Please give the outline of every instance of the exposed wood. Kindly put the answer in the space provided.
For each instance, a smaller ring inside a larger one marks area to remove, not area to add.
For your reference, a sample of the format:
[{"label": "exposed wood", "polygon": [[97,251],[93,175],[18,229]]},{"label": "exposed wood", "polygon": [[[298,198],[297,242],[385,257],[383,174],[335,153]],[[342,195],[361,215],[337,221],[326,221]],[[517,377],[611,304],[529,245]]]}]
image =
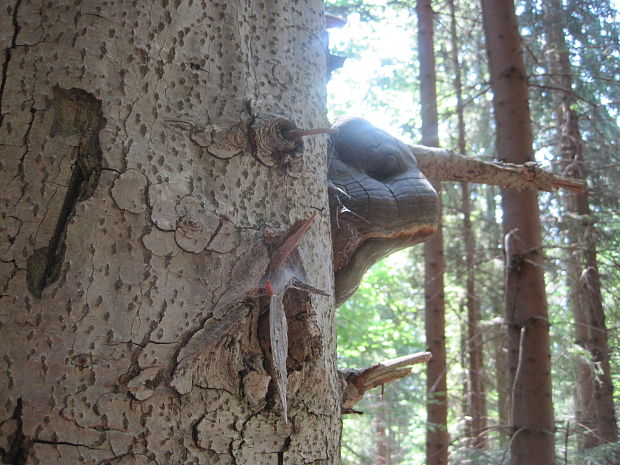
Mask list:
[{"label": "exposed wood", "polygon": [[[269,336],[271,353],[270,364],[272,375],[281,404],[284,422],[288,424],[288,411],[287,392],[288,378],[286,365],[289,347],[288,336],[287,319],[283,302],[287,289],[297,283],[297,288],[308,292],[315,289],[304,283],[303,270],[298,266],[299,260],[297,256],[293,255],[314,221],[316,213],[303,220],[298,220],[287,229],[279,240],[277,247],[270,253],[270,263],[262,282],[265,287],[266,295],[269,300]],[[317,293],[326,294],[319,291]]]},{"label": "exposed wood", "polygon": [[364,274],[370,266],[389,254],[427,239],[435,230],[437,219],[437,193],[417,167],[408,147],[399,140],[360,118],[339,119],[333,126],[340,131],[330,137],[333,149],[329,153],[330,161],[328,177],[334,263],[336,304],[341,304],[356,290]]},{"label": "exposed wood", "polygon": [[344,412],[350,412],[353,406],[362,399],[365,392],[378,386],[392,382],[410,374],[412,365],[428,362],[432,357],[431,352],[422,352],[391,359],[364,369],[354,370],[344,370],[340,372],[344,379],[345,385],[343,397],[341,405]]}]

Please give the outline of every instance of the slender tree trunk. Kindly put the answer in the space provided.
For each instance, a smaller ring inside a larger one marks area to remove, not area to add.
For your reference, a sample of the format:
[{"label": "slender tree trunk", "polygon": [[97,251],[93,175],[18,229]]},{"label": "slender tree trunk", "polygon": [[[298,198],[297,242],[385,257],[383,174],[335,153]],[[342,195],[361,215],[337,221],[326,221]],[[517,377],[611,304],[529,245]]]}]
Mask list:
[{"label": "slender tree trunk", "polygon": [[387,435],[387,424],[386,411],[388,406],[384,397],[382,397],[379,401],[375,419],[375,444],[376,456],[375,465],[390,465],[391,462],[390,457],[389,439]]},{"label": "slender tree trunk", "polygon": [[[486,429],[487,423],[486,400],[484,380],[483,342],[479,299],[476,294],[475,267],[476,244],[471,219],[470,189],[468,183],[461,183],[461,196],[463,216],[463,234],[465,243],[467,330],[467,346],[466,351],[468,360],[467,413],[471,420],[468,433],[471,447],[487,448]],[[454,73],[454,85],[457,102],[458,136],[458,152],[466,154],[465,125],[462,94],[461,73],[459,59],[459,50],[456,26],[456,15],[454,1],[449,0],[451,23],[450,30],[451,34],[452,58]]]},{"label": "slender tree trunk", "polygon": [[[510,411],[510,383],[508,369],[506,341],[506,331],[503,314],[503,286],[495,284],[496,288],[502,291],[496,291],[490,294],[492,312],[496,317],[490,323],[487,329],[493,342],[488,351],[494,377],[497,400],[495,405],[497,412],[496,424],[498,428],[496,435],[499,447],[504,448],[509,439]],[[498,254],[501,248],[502,240],[501,228],[496,219],[497,203],[495,197],[496,187],[488,186],[485,190],[485,207],[484,212],[486,233],[484,237],[488,237],[488,248],[493,250],[494,255]],[[498,278],[494,276],[494,282],[499,282]]]},{"label": "slender tree trunk", "polygon": [[[537,193],[504,188],[502,194],[504,240],[506,259],[505,272],[506,288],[505,315],[508,334],[509,368],[512,381],[511,404],[512,436],[510,446],[512,465],[550,465],[554,463],[554,420],[551,387],[551,376],[548,315],[543,270],[543,258]],[[524,163],[532,160],[532,140],[526,75],[521,50],[521,42],[512,0],[482,0],[483,21],[488,55],[496,128],[496,148],[506,162]]]},{"label": "slender tree trunk", "polygon": [[506,428],[510,426],[510,391],[511,389],[509,376],[506,343],[506,330],[503,317],[495,320],[490,329],[493,339],[493,357],[495,369],[495,379],[497,395],[497,425],[499,429],[497,433],[498,440],[498,444],[502,449],[506,445],[510,436]]},{"label": "slender tree trunk", "polygon": [[[424,245],[425,271],[425,326],[427,345],[433,356],[427,367],[427,432],[426,447],[427,465],[445,465],[448,461],[447,400],[445,330],[444,274],[445,267],[441,213],[441,201],[440,186],[437,182],[434,186],[440,195],[439,224],[436,232]],[[436,89],[436,81],[433,36],[433,13],[430,0],[418,0],[416,9],[418,20],[418,48],[420,67],[420,86],[422,117],[422,144],[435,147],[439,147]]]},{"label": "slender tree trunk", "polygon": [[[509,438],[509,432],[507,428],[510,424],[510,383],[508,370],[506,340],[506,331],[503,314],[503,287],[500,292],[492,292],[491,297],[491,302],[490,306],[496,316],[490,323],[488,330],[491,336],[493,343],[489,351],[494,373],[495,387],[497,394],[497,423],[498,429],[496,434],[499,447],[504,448]],[[497,206],[494,186],[488,186],[485,190],[485,207],[484,211],[486,236],[489,240],[489,248],[499,252],[502,243],[500,226],[497,222],[496,217]]]},{"label": "slender tree trunk", "polygon": [[[458,416],[465,419],[464,422],[464,430],[463,434],[468,438],[468,442],[470,442],[472,435],[472,427],[471,422],[469,419],[469,380],[467,376],[465,376],[462,381],[461,388],[461,395],[459,402],[460,412],[458,412]],[[467,324],[461,324],[459,327],[459,334],[460,338],[459,345],[460,352],[459,357],[460,364],[464,372],[467,373],[468,361],[467,353],[468,341],[468,329]],[[466,302],[462,301],[460,304],[460,315],[465,314],[466,319]]]},{"label": "slender tree trunk", "polygon": [[[610,372],[608,340],[597,260],[595,228],[589,205],[588,194],[565,193],[565,218],[569,225],[566,233],[569,246],[568,271],[569,304],[574,317],[576,342],[590,354],[588,358],[579,358],[577,370],[576,399],[576,418],[581,434],[578,443],[583,450],[603,443],[618,441],[618,435],[613,400],[613,385]],[[559,156],[564,165],[564,172],[579,179],[586,179],[586,169],[577,113],[574,109],[573,79],[568,48],[564,34],[562,1],[550,0],[546,3],[545,20],[549,51],[548,55],[554,87],[559,88],[554,94],[557,111]]]},{"label": "slender tree trunk", "polygon": [[256,150],[246,129],[267,113],[280,113],[301,127],[325,126],[325,71],[323,2],[318,0],[266,2],[133,1],[89,2],[58,0],[46,3],[8,0],[0,11],[0,98],[0,217],[9,225],[1,237],[0,300],[0,455],[3,463],[23,464],[254,464],[339,463],[340,404],[336,365],[332,298],[290,291],[283,299],[289,322],[288,421],[275,388],[266,318],[268,296],[258,298],[270,257],[266,242],[301,218],[318,215],[298,249],[311,285],[332,294],[331,244],[326,179],[326,142],[324,136],[314,137],[290,164],[269,166],[258,159],[274,153]]}]

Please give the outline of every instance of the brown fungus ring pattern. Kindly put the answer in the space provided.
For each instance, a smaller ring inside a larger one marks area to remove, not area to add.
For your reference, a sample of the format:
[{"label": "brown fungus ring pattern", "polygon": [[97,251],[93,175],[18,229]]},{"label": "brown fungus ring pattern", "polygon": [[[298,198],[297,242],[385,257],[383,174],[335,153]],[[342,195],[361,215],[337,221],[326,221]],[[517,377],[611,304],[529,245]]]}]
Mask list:
[{"label": "brown fungus ring pattern", "polygon": [[436,230],[438,221],[438,195],[426,178],[418,169],[416,160],[409,147],[395,138],[360,118],[351,118],[338,121],[333,125],[340,131],[330,137],[329,161],[329,196],[335,278],[335,293],[336,305],[340,305],[355,292],[365,272],[375,263],[395,251],[424,241]]}]

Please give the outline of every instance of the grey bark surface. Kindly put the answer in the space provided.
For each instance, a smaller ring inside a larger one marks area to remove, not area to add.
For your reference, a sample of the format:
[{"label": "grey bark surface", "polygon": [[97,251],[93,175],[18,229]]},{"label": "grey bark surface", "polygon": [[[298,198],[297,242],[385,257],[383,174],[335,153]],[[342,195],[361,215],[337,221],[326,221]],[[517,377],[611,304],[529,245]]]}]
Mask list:
[{"label": "grey bark surface", "polygon": [[[28,2],[8,1],[0,13],[1,78],[0,87],[1,216],[0,323],[0,447],[6,464],[142,463],[251,464],[338,463],[340,416],[333,317],[333,298],[292,290],[281,296],[288,323],[288,420],[286,424],[269,367],[267,307],[260,291],[270,259],[269,238],[315,212],[318,216],[296,250],[309,284],[332,295],[331,243],[326,181],[326,136],[314,136],[290,162],[272,165],[253,144],[239,148],[227,133],[265,113],[278,113],[301,127],[326,127],[324,97],[325,51],[322,1],[212,2],[185,0],[154,2]],[[211,128],[209,135],[180,128]]]}]

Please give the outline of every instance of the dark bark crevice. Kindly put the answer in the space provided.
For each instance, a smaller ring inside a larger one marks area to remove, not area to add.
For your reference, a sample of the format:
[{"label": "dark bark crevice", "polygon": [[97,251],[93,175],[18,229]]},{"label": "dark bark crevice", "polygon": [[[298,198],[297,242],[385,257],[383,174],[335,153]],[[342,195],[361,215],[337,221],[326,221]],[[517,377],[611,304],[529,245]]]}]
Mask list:
[{"label": "dark bark crevice", "polygon": [[5,57],[1,72],[0,85],[0,127],[1,127],[4,119],[3,106],[4,91],[8,76],[8,70],[12,56],[12,52],[17,46],[17,37],[21,29],[18,20],[18,13],[22,0],[16,0],[12,13],[13,34],[12,34],[10,46],[6,48],[4,53]]},{"label": "dark bark crevice", "polygon": [[72,172],[55,228],[47,246],[35,250],[27,261],[27,286],[33,296],[40,299],[45,288],[58,279],[66,250],[65,244],[67,227],[75,212],[76,204],[85,200],[92,196],[99,182],[102,161],[102,154],[98,132],[107,124],[102,111],[102,103],[91,94],[81,89],[74,88],[67,90],[55,86],[52,102],[54,118],[50,132],[51,136],[69,136],[77,134],[81,136],[78,146],[74,148],[75,152],[75,159]]},{"label": "dark bark crevice", "polygon": [[14,424],[14,429],[13,433],[8,435],[9,448],[6,450],[0,448],[0,455],[2,458],[2,463],[16,465],[22,465],[26,463],[33,441],[23,434],[23,422],[22,418],[23,402],[22,398],[18,398],[17,401],[16,406],[10,419],[4,421],[0,425],[2,425],[8,421],[12,421]]}]

